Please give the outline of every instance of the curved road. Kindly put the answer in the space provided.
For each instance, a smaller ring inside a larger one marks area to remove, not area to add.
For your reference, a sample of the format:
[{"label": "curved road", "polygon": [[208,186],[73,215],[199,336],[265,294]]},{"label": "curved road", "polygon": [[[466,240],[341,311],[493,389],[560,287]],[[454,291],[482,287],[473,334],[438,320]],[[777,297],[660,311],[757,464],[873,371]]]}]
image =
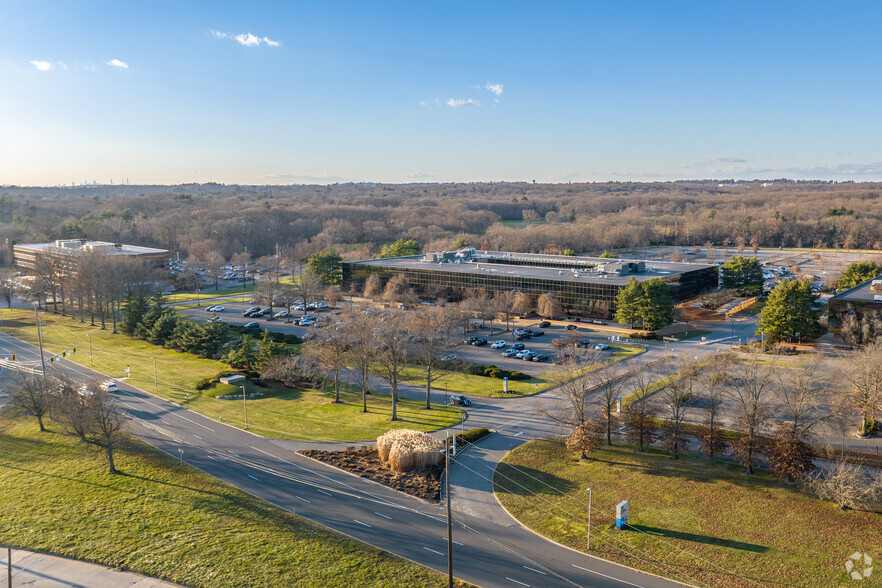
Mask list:
[{"label": "curved road", "polygon": [[[443,506],[428,503],[298,455],[290,450],[291,443],[261,437],[216,421],[123,383],[118,398],[131,417],[129,431],[157,448],[243,490],[293,512],[365,542],[445,573],[446,569],[446,524]],[[516,588],[526,586],[561,587],[672,587],[680,584],[578,553],[536,536],[510,519],[501,521],[493,512],[467,512],[455,498],[454,571],[457,578],[485,587]],[[471,412],[476,421],[482,411],[501,414],[536,430],[522,436],[529,439],[548,427],[529,409],[535,398],[510,410],[503,404],[490,403]],[[34,346],[0,333],[0,353],[17,353],[23,361],[36,361],[40,354]],[[107,378],[101,374],[65,360],[55,364],[82,378]],[[461,472],[454,466],[451,479],[456,480]]]}]

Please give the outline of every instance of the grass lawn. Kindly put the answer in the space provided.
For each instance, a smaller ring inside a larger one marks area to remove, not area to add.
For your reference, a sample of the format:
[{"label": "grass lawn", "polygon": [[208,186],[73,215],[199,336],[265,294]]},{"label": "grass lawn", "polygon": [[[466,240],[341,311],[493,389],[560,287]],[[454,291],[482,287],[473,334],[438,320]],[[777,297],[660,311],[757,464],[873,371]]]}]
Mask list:
[{"label": "grass lawn", "polygon": [[[502,393],[503,381],[499,379],[455,372],[441,377],[433,383],[433,388],[456,393],[484,397],[519,397],[531,395],[544,391],[558,383],[557,377],[561,372],[548,371],[527,380],[509,380],[509,393]],[[577,371],[577,375],[583,375],[644,352],[643,348],[637,346],[618,343],[611,343],[612,354],[602,360],[583,367]],[[421,377],[421,370],[416,367],[407,367],[402,379],[411,383],[424,386],[425,382]]]},{"label": "grass lawn", "polygon": [[674,339],[680,341],[708,335],[711,332],[702,330],[692,330],[665,336],[667,338]]},{"label": "grass lawn", "polygon": [[[591,551],[601,557],[700,586],[755,586],[759,585],[828,586],[849,581],[843,562],[854,552],[868,553],[878,561],[882,548],[882,515],[837,509],[837,505],[814,499],[762,472],[749,477],[730,463],[709,466],[706,459],[686,455],[675,461],[658,452],[637,454],[625,446],[604,447],[591,456],[595,459],[581,463],[559,443],[543,440],[529,442],[508,454],[494,476],[497,498],[518,520],[537,532],[579,550],[585,550],[589,486],[593,489]],[[629,528],[619,531],[614,528],[616,503],[629,500]],[[875,575],[869,585],[881,585]]]},{"label": "grass lawn", "polygon": [[195,587],[286,586],[446,586],[446,579],[442,575],[326,529],[251,496],[186,465],[180,467],[175,460],[132,438],[116,456],[121,475],[108,476],[104,457],[85,450],[72,437],[55,432],[39,433],[34,419],[11,419],[7,410],[0,415],[0,499],[3,505],[0,538],[3,543],[117,567]]},{"label": "grass lawn", "polygon": [[766,303],[765,299],[759,301],[736,313],[736,316],[741,316],[748,317],[757,316],[761,312],[764,307]]},{"label": "grass lawn", "polygon": [[[88,335],[91,335],[94,369],[117,378],[124,377],[126,366],[130,366],[131,376],[128,382],[142,389],[186,406],[215,419],[222,417],[225,423],[244,428],[244,418],[241,402],[216,399],[215,396],[238,392],[238,386],[213,388],[200,392],[194,387],[199,380],[213,377],[228,367],[221,362],[169,350],[70,319],[48,313],[41,313],[43,344],[48,353],[57,353],[74,346],[79,346],[77,353],[70,358],[83,366],[90,366]],[[271,389],[267,397],[249,401],[249,429],[264,435],[287,439],[321,441],[360,441],[374,438],[393,428],[411,428],[423,431],[430,431],[460,422],[459,409],[437,405],[430,411],[420,410],[420,402],[403,400],[399,402],[399,422],[388,422],[392,410],[389,396],[379,394],[369,397],[369,414],[362,415],[360,394],[345,394],[341,405],[332,404],[333,394],[312,390],[286,390]],[[3,311],[3,331],[33,344],[38,343],[32,311]],[[154,383],[154,357],[156,368],[156,383]]]}]

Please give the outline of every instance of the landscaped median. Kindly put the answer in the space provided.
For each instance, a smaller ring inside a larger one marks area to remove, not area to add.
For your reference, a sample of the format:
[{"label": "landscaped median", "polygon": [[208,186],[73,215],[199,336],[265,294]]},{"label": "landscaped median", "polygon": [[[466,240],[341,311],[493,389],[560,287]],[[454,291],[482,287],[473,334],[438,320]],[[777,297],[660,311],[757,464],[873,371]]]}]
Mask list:
[{"label": "landscaped median", "polygon": [[[433,381],[433,389],[446,391],[452,393],[494,398],[505,397],[519,397],[533,395],[559,384],[559,375],[564,372],[549,371],[525,380],[508,380],[508,393],[502,392],[503,384],[501,379],[452,371]],[[642,353],[646,350],[641,346],[618,343],[610,343],[611,351],[603,352],[609,355],[602,359],[577,370],[573,373],[581,376]],[[425,380],[421,378],[421,369],[415,366],[409,366],[403,373],[402,379],[416,385],[425,385]]]},{"label": "landscaped median", "polygon": [[[200,392],[196,387],[201,380],[212,379],[229,367],[220,362],[166,349],[59,315],[41,313],[43,343],[47,356],[77,346],[77,352],[68,359],[116,378],[125,377],[127,365],[130,370],[129,384],[171,400],[196,411],[234,426],[244,427],[244,410],[239,386],[216,384]],[[263,396],[248,400],[248,429],[262,435],[287,439],[317,441],[360,441],[374,438],[395,427],[431,431],[452,425],[461,421],[460,410],[433,404],[433,410],[424,410],[424,402],[400,398],[398,406],[399,421],[391,422],[391,398],[383,393],[368,396],[368,414],[362,413],[361,393],[347,386],[341,394],[342,404],[333,404],[333,392],[270,385],[266,388],[247,383],[246,393],[263,392]],[[3,312],[2,331],[33,344],[38,344],[33,311],[12,310]],[[215,396],[239,395],[239,400],[221,400]],[[89,357],[89,335],[91,339],[93,359]]]},{"label": "landscaped median", "polygon": [[[742,468],[724,462],[709,466],[707,459],[683,455],[677,461],[655,450],[640,455],[624,444],[593,451],[592,459],[581,462],[558,441],[538,440],[523,445],[506,456],[493,475],[497,499],[515,518],[534,531],[583,552],[586,548],[589,495],[586,489],[592,487],[591,552],[597,556],[691,584],[703,586],[754,586],[759,585],[830,586],[850,581],[843,563],[855,552],[866,553],[877,560],[882,554],[882,516],[873,513],[841,510],[834,504],[819,500],[762,472],[747,477]],[[629,500],[629,528],[615,530],[616,503]]]},{"label": "landscaped median", "polygon": [[90,561],[194,587],[325,586],[403,587],[446,586],[446,576],[326,529],[236,489],[130,438],[115,458],[121,475],[107,475],[103,456],[86,454],[74,437],[57,433],[58,426],[50,422],[48,432],[40,433],[34,420],[10,419],[8,409],[0,414],[0,501],[4,512],[0,522],[0,543]]}]

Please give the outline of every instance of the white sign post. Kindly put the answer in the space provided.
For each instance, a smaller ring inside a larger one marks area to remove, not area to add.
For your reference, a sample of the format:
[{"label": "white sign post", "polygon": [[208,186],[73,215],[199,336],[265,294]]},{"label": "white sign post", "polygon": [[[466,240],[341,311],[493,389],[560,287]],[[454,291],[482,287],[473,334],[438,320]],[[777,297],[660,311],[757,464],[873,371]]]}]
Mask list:
[{"label": "white sign post", "polygon": [[508,377],[504,377],[503,380],[503,391],[504,393],[508,393]]},{"label": "white sign post", "polygon": [[621,414],[622,408],[622,398],[621,396],[617,396],[617,401],[616,399],[617,405],[616,412]]},{"label": "white sign post", "polygon": [[621,529],[628,524],[628,501],[623,501],[618,503],[616,507],[616,522],[615,524],[618,529]]}]

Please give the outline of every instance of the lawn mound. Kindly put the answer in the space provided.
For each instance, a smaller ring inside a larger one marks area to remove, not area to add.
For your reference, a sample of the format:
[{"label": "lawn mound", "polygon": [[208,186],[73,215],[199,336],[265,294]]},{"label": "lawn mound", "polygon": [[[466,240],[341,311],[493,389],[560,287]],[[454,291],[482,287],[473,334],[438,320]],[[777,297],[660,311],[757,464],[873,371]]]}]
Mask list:
[{"label": "lawn mound", "polygon": [[323,450],[304,450],[299,453],[303,455],[390,487],[394,489],[419,498],[430,501],[440,501],[440,479],[444,469],[443,465],[435,466],[420,470],[401,473],[393,471],[382,463],[375,448],[366,446],[360,448],[350,447],[344,450],[329,451]]}]

